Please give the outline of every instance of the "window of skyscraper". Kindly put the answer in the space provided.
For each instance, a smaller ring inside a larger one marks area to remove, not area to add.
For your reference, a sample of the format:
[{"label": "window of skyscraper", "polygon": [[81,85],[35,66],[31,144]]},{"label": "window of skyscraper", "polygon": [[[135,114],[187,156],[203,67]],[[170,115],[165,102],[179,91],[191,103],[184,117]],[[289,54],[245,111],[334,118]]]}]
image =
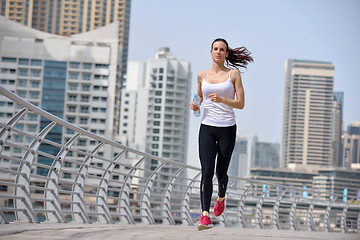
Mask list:
[{"label": "window of skyscraper", "polygon": [[14,58],[2,57],[2,62],[5,62],[16,63],[16,58]]},{"label": "window of skyscraper", "polygon": [[69,86],[69,90],[73,90],[73,91],[77,90],[78,84],[70,83]]},{"label": "window of skyscraper", "polygon": [[92,67],[92,63],[83,63],[83,68],[86,69],[91,69]]},{"label": "window of skyscraper", "polygon": [[41,66],[42,64],[42,60],[32,59],[31,61],[31,65],[36,66]]},{"label": "window of skyscraper", "polygon": [[19,71],[18,75],[21,76],[28,76],[28,69],[19,69]]},{"label": "window of skyscraper", "polygon": [[109,66],[109,64],[95,64],[95,68],[108,68]]},{"label": "window of skyscraper", "polygon": [[81,96],[81,102],[89,102],[89,96]]},{"label": "window of skyscraper", "polygon": [[68,111],[71,112],[76,112],[76,106],[68,106]]},{"label": "window of skyscraper", "polygon": [[30,76],[35,77],[40,77],[41,75],[41,71],[36,69],[31,69],[31,73]]},{"label": "window of skyscraper", "polygon": [[30,92],[30,98],[33,99],[38,99],[39,97],[39,92]]},{"label": "window of skyscraper", "polygon": [[79,68],[80,64],[79,62],[70,62],[70,68]]},{"label": "window of skyscraper", "polygon": [[18,84],[16,84],[20,87],[26,87],[27,85],[27,80],[18,80]]},{"label": "window of skyscraper", "polygon": [[70,73],[70,79],[75,80],[79,79],[78,78],[79,73],[71,72]]},{"label": "window of skyscraper", "polygon": [[91,74],[85,73],[83,73],[82,76],[83,76],[83,80],[90,80],[91,76]]},{"label": "window of skyscraper", "polygon": [[14,127],[19,130],[23,130],[24,126],[23,124],[18,124]]},{"label": "window of skyscraper", "polygon": [[29,114],[28,116],[28,120],[31,121],[37,121],[37,115],[33,114]]},{"label": "window of skyscraper", "polygon": [[26,91],[17,91],[17,95],[22,98],[26,98]]},{"label": "window of skyscraper", "polygon": [[82,91],[90,91],[90,85],[82,85]]}]

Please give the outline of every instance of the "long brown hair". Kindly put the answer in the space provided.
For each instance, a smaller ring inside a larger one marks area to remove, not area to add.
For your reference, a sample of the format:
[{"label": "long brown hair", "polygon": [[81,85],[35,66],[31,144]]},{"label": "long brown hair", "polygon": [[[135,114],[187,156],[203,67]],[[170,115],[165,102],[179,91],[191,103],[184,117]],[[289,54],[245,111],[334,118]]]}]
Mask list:
[{"label": "long brown hair", "polygon": [[225,43],[227,48],[226,51],[229,52],[229,53],[225,60],[228,67],[233,67],[239,70],[239,68],[244,68],[246,69],[248,64],[253,61],[251,54],[252,53],[248,51],[246,47],[243,46],[238,48],[231,49],[228,44],[226,40],[221,38],[217,38],[212,42],[211,49],[213,48],[213,44],[218,41],[221,41]]}]

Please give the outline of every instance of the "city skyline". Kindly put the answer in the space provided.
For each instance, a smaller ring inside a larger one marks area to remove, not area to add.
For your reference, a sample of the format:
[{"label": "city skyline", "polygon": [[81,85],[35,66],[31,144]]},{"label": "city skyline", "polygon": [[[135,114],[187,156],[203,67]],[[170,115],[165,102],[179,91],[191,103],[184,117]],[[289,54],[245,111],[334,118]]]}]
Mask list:
[{"label": "city skyline", "polygon": [[[231,47],[246,46],[252,54],[255,60],[242,75],[246,99],[245,110],[236,112],[239,135],[251,140],[254,135],[258,135],[261,141],[281,143],[281,137],[285,60],[291,58],[316,61],[331,61],[335,67],[334,90],[344,92],[344,110],[343,115],[344,129],[349,123],[360,119],[360,111],[356,110],[360,97],[354,90],[360,88],[360,82],[356,80],[356,69],[360,64],[360,60],[356,57],[360,52],[360,36],[359,17],[360,3],[356,1],[305,1],[299,2],[275,1],[254,1],[250,3],[241,1],[226,1],[221,4],[214,1],[184,1],[180,3],[172,3],[159,0],[148,2],[132,1],[132,11],[130,25],[129,60],[133,61],[146,60],[152,56],[158,47],[170,47],[176,58],[190,60],[193,74],[192,85],[192,92],[196,92],[196,73],[211,68],[210,44],[217,37],[222,37],[228,40]],[[197,136],[200,118],[190,117],[189,146],[197,146]],[[188,164],[198,165],[197,147],[192,147],[193,151],[188,156]],[[229,9],[240,9],[236,14],[227,13]],[[237,14],[241,14],[244,21],[238,21]],[[186,10],[186,18],[182,13]],[[214,12],[214,7],[220,9]]]}]

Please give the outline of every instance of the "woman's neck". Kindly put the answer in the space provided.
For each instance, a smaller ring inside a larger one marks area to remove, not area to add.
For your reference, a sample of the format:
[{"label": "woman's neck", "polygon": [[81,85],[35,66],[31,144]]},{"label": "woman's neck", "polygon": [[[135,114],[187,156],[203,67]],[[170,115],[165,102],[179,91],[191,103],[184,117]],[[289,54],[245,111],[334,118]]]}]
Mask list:
[{"label": "woman's neck", "polygon": [[222,71],[226,71],[227,69],[222,62],[222,64],[221,64],[214,62],[213,61],[213,66],[212,68],[215,73],[221,72]]}]

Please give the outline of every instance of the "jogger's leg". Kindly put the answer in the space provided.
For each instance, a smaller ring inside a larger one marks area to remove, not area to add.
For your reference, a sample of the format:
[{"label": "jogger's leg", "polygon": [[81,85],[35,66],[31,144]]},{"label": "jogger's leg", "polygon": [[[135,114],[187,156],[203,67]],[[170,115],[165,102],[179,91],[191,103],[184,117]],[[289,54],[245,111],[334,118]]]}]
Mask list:
[{"label": "jogger's leg", "polygon": [[221,129],[221,133],[219,133],[218,150],[218,154],[216,168],[216,173],[218,180],[218,188],[219,190],[218,195],[220,198],[224,198],[225,196],[226,191],[228,182],[228,177],[227,173],[229,166],[236,139],[236,125],[232,126]]},{"label": "jogger's leg", "polygon": [[202,174],[201,181],[200,192],[202,211],[209,211],[213,189],[213,185],[212,181],[214,173],[215,164],[215,160],[217,152],[217,146],[215,136],[211,132],[212,127],[207,126],[201,124],[199,134],[199,154],[201,166]]}]

